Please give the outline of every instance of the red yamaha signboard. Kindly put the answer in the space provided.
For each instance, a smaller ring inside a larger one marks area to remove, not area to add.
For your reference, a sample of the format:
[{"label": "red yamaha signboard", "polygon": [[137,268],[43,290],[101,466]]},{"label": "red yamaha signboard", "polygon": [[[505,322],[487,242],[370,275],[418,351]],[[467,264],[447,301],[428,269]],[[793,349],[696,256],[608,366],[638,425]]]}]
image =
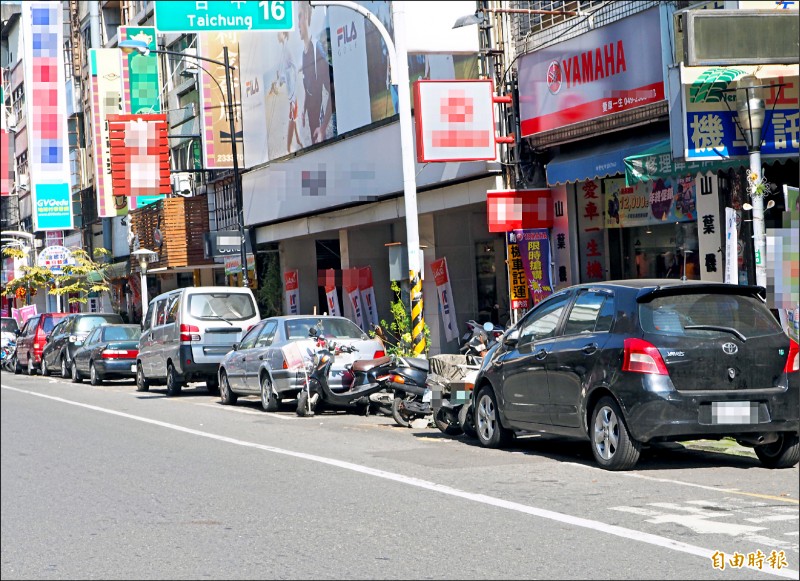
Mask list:
[{"label": "red yamaha signboard", "polygon": [[657,7],[521,57],[519,67],[520,121],[522,138],[651,104],[665,99],[661,35],[661,8]]}]

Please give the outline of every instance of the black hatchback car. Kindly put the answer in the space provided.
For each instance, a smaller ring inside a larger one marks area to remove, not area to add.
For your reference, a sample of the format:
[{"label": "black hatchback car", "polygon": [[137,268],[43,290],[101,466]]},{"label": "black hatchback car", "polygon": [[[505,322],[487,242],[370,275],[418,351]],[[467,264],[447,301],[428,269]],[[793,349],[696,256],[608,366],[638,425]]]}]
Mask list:
[{"label": "black hatchback car", "polygon": [[473,414],[479,442],[488,448],[505,446],[518,431],[535,431],[588,439],[597,462],[607,470],[628,470],[637,464],[642,447],[652,442],[733,437],[741,444],[753,447],[762,464],[773,469],[791,467],[800,461],[800,354],[797,343],[789,338],[764,303],[764,288],[703,282],[658,279],[618,281],[573,286],[556,293],[529,311],[486,356],[475,383]]}]

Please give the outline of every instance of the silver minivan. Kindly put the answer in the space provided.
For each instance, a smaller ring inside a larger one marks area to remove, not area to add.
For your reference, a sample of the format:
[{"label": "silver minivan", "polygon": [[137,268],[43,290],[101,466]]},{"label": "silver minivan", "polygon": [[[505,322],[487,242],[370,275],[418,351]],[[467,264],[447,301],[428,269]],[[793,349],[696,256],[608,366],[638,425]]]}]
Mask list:
[{"label": "silver minivan", "polygon": [[248,287],[207,286],[182,288],[160,294],[151,300],[143,322],[136,368],[136,391],[148,391],[150,384],[166,384],[168,397],[178,395],[183,385],[193,381],[205,381],[210,393],[218,394],[218,365],[223,358],[251,327],[260,321],[260,314],[252,292]]}]

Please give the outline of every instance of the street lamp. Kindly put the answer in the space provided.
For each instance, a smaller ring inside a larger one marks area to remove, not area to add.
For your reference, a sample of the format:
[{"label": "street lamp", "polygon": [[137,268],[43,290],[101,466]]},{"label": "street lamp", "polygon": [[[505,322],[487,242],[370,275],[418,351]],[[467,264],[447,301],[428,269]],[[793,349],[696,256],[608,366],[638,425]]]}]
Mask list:
[{"label": "street lamp", "polygon": [[[750,170],[748,177],[748,187],[752,203],[743,205],[743,209],[752,209],[752,217],[756,281],[757,286],[767,287],[766,252],[766,242],[764,222],[764,195],[768,192],[759,187],[763,180],[761,169],[761,144],[766,115],[765,103],[762,96],[762,89],[779,86],[775,102],[777,103],[782,85],[760,85],[756,75],[750,74],[738,79],[735,90],[737,107],[735,122],[746,144],[748,150]],[[725,104],[730,108],[726,99]]]},{"label": "street lamp", "polygon": [[387,46],[390,65],[391,83],[397,87],[399,120],[401,137],[401,153],[404,188],[404,198],[409,276],[410,281],[412,342],[414,354],[421,355],[425,350],[422,284],[420,273],[421,269],[415,166],[407,51],[406,46],[405,1],[392,1],[392,9],[395,39],[394,41],[378,17],[366,8],[352,1],[336,0],[310,0],[310,6],[337,6],[351,9],[362,15],[375,25]]},{"label": "street lamp", "polygon": [[[229,64],[228,47],[223,46],[223,62],[204,57],[172,51],[157,49],[152,49],[143,41],[129,39],[119,42],[119,48],[128,55],[135,51],[145,56],[151,53],[191,58],[211,63],[223,67],[225,71],[228,115],[231,140],[231,150],[233,161],[234,184],[238,208],[238,226],[240,238],[240,254],[242,274],[242,287],[249,287],[249,281],[247,270],[246,244],[244,228],[243,198],[238,160],[234,114],[231,72],[236,68]],[[203,68],[203,69],[212,79],[216,79]]]},{"label": "street lamp", "polygon": [[141,286],[142,320],[143,322],[147,313],[147,309],[149,301],[146,276],[147,266],[148,262],[155,261],[159,255],[155,252],[145,248],[141,248],[131,253],[137,260],[140,268]]}]

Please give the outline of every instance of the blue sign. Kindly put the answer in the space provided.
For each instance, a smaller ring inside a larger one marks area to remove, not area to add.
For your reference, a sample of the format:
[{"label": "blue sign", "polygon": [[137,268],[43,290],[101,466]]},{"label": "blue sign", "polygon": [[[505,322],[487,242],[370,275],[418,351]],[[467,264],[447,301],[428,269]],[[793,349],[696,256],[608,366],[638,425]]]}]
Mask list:
[{"label": "blue sign", "polygon": [[35,184],[35,230],[39,231],[54,230],[69,230],[73,229],[72,205],[70,187],[68,183],[59,183],[55,184]]}]

